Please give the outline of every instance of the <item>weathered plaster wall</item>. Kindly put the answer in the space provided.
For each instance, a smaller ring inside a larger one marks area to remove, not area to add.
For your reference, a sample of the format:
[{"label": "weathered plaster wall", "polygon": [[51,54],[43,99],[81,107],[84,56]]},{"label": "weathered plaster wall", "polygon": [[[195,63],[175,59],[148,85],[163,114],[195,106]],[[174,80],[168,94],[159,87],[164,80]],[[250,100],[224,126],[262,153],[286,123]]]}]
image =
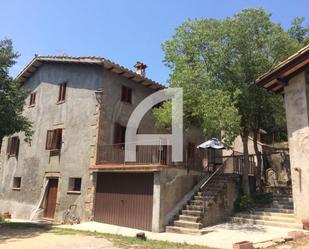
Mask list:
[{"label": "weathered plaster wall", "polygon": [[[51,173],[59,177],[58,193],[55,220],[62,220],[62,212],[72,204],[78,204],[77,213],[85,219],[84,212],[85,201],[88,185],[90,158],[95,144],[97,113],[94,90],[98,89],[102,83],[102,73],[101,69],[93,66],[61,64],[45,64],[26,82],[25,87],[37,92],[35,107],[28,107],[29,99],[27,99],[23,114],[33,122],[34,134],[30,145],[23,141],[23,134],[19,134],[21,140],[18,159],[14,157],[8,158],[6,154],[7,139],[4,139],[1,154],[0,183],[0,212],[10,211],[14,217],[23,218],[29,218],[31,211],[38,203],[45,178]],[[63,142],[60,156],[50,156],[50,152],[45,150],[46,134],[47,130],[54,128],[63,128]],[[82,177],[81,194],[67,194],[69,177]],[[58,84],[65,82],[67,81],[66,103],[57,104],[59,88]],[[12,190],[12,183],[14,175],[22,177],[21,190],[17,191]]]},{"label": "weathered plaster wall", "polygon": [[212,225],[222,221],[228,217],[233,213],[234,205],[234,203],[238,195],[238,189],[237,178],[233,177],[228,177],[227,180],[226,184],[226,188],[219,193],[215,198],[213,204],[205,210],[205,215],[202,221],[203,225],[206,226]]},{"label": "weathered plaster wall", "polygon": [[[155,232],[163,231],[165,226],[168,222],[166,219],[166,217],[173,209],[180,200],[198,183],[202,176],[201,172],[195,171],[189,171],[189,173],[186,169],[170,168],[168,169],[163,169],[157,176],[158,178],[155,184],[154,188],[160,188],[160,214],[156,214],[160,216],[159,223],[157,219]],[[155,195],[154,198],[154,202],[156,202],[159,200],[155,200]]]},{"label": "weathered plaster wall", "polygon": [[302,218],[309,217],[309,164],[308,166],[309,158],[309,118],[308,113],[309,97],[309,82],[308,73],[302,72],[289,80],[288,84],[284,89],[286,111],[290,153],[291,171],[294,205],[295,213],[298,220],[300,222]]}]

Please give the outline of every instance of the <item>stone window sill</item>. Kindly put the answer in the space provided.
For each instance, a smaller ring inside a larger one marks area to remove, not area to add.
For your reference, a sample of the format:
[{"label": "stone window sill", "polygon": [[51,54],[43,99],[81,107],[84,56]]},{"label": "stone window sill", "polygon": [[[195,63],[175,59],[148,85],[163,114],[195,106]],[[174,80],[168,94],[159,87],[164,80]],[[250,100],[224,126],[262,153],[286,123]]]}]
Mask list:
[{"label": "stone window sill", "polygon": [[13,191],[20,191],[22,189],[20,188],[12,188]]},{"label": "stone window sill", "polygon": [[67,194],[80,195],[81,193],[81,191],[67,191]]}]

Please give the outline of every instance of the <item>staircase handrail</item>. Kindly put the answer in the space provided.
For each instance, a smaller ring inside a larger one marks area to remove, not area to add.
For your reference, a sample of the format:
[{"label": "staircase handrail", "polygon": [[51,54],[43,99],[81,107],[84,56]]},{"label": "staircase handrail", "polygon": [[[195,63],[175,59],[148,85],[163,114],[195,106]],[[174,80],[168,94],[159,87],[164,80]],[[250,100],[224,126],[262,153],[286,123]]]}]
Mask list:
[{"label": "staircase handrail", "polygon": [[226,166],[226,162],[230,159],[234,157],[234,151],[231,155],[226,158],[226,159],[219,168],[208,177],[203,184],[202,184],[200,189],[203,189],[214,177],[215,176],[219,173],[218,172]]}]

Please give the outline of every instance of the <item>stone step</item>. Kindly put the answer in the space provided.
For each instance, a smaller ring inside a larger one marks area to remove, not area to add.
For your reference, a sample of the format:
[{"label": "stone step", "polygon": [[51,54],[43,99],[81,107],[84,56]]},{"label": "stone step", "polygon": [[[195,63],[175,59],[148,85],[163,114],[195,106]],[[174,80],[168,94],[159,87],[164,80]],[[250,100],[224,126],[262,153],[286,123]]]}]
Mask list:
[{"label": "stone step", "polygon": [[171,233],[177,233],[186,234],[199,235],[206,234],[208,231],[201,229],[193,229],[180,227],[174,226],[167,226],[166,228],[166,232]]},{"label": "stone step", "polygon": [[204,205],[204,202],[206,201],[202,200],[196,200],[192,199],[194,200],[189,201],[189,204],[194,205]]},{"label": "stone step", "polygon": [[186,205],[186,210],[203,210],[204,209],[204,205]]},{"label": "stone step", "polygon": [[273,204],[277,204],[288,205],[293,205],[293,202],[287,201],[283,201],[279,200],[281,201],[275,200],[271,203]]},{"label": "stone step", "polygon": [[269,221],[257,219],[251,219],[247,218],[237,217],[233,216],[235,217],[231,217],[231,221],[237,223],[255,224],[258,225],[272,226],[288,228],[298,229],[302,229],[302,225],[300,224],[294,223],[290,223],[273,221]]},{"label": "stone step", "polygon": [[192,216],[201,217],[203,216],[203,212],[199,210],[183,210],[180,212],[184,215],[187,215]]},{"label": "stone step", "polygon": [[273,196],[273,200],[283,201],[287,201],[292,202],[293,200],[293,198],[291,197],[279,197]]},{"label": "stone step", "polygon": [[251,214],[258,215],[269,216],[282,217],[295,218],[295,217],[294,213],[287,213],[271,212],[265,212],[255,211]]},{"label": "stone step", "polygon": [[213,199],[214,196],[213,195],[210,195],[206,196],[194,196],[193,200],[204,200],[205,201]]},{"label": "stone step", "polygon": [[289,223],[295,223],[295,217],[287,217],[271,216],[263,215],[251,214],[243,213],[239,213],[234,216],[235,217],[239,217],[249,219],[261,220],[270,221],[280,222]]},{"label": "stone step", "polygon": [[182,221],[198,222],[202,221],[201,220],[201,217],[189,215],[179,215],[178,219]]},{"label": "stone step", "polygon": [[203,227],[202,223],[193,222],[178,220],[179,221],[174,221],[174,226],[187,228],[196,229],[201,229]]},{"label": "stone step", "polygon": [[259,208],[255,209],[255,211],[262,212],[269,212],[282,213],[286,213],[293,214],[294,212],[294,210],[292,209],[283,209],[268,207],[270,208]]},{"label": "stone step", "polygon": [[274,204],[274,203],[270,205],[270,208],[287,209],[293,209],[294,208],[293,205],[288,205],[278,204]]}]

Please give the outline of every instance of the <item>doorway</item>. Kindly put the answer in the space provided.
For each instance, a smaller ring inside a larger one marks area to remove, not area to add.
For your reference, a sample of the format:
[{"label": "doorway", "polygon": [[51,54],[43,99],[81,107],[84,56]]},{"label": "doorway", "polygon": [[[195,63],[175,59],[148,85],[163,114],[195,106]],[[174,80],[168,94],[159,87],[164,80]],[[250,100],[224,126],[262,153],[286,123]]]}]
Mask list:
[{"label": "doorway", "polygon": [[51,178],[47,181],[49,181],[47,188],[46,203],[44,215],[45,218],[53,219],[54,217],[56,206],[57,195],[58,189],[58,178]]}]

